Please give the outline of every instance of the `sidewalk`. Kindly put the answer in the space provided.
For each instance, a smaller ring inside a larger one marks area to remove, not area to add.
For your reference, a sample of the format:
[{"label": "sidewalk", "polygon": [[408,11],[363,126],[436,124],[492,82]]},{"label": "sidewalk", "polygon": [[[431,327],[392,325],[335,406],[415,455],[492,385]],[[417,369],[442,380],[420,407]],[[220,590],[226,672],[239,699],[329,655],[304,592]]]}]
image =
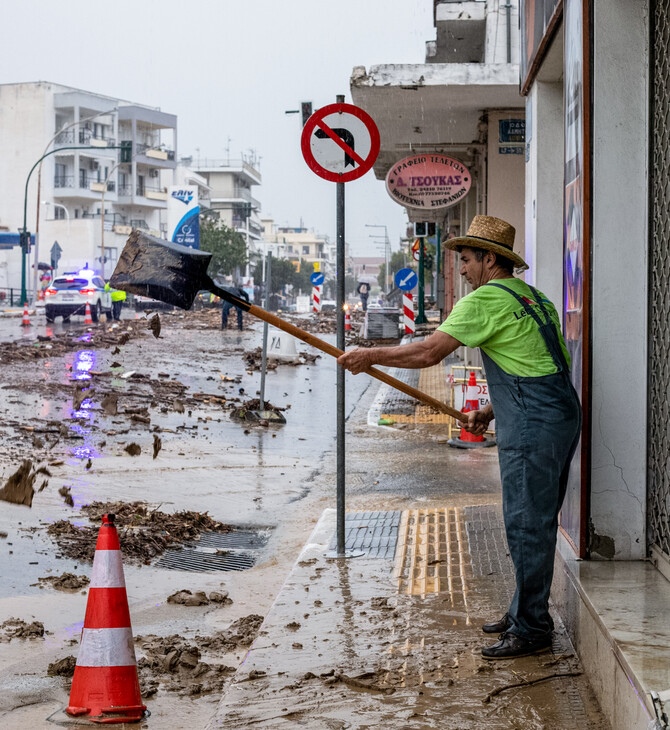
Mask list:
[{"label": "sidewalk", "polygon": [[[226,693],[208,728],[268,727],[347,728],[536,729],[610,730],[559,617],[554,610],[556,625],[553,652],[511,661],[488,662],[481,657],[480,648],[498,638],[481,633],[480,625],[504,612],[514,588],[512,566],[507,554],[498,495],[491,493],[497,480],[495,448],[466,453],[444,446],[444,425],[424,419],[416,406],[392,401],[391,412],[408,418],[393,429],[378,429],[375,414],[389,411],[387,400],[397,398],[381,388],[369,410],[355,412],[349,423],[353,445],[347,450],[347,548],[364,551],[363,557],[329,560],[324,554],[334,547],[336,511],[325,510],[264,621],[261,632]],[[444,384],[438,372],[424,374],[420,386],[430,392]],[[367,441],[364,432],[381,434],[376,441]],[[424,431],[401,433],[415,424]]]}]

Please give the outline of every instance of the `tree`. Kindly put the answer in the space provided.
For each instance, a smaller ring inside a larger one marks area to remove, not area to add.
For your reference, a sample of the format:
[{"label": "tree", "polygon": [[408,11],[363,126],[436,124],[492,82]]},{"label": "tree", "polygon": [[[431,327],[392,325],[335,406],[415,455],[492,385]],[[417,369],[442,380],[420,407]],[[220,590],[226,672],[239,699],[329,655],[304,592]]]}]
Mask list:
[{"label": "tree", "polygon": [[[394,277],[396,272],[405,267],[405,254],[401,249],[400,251],[392,252],[389,267],[391,277]],[[384,290],[386,289],[385,285],[386,265],[384,262],[380,267],[380,272],[377,278],[380,287]]]},{"label": "tree", "polygon": [[247,262],[247,255],[245,239],[242,235],[226,225],[223,221],[200,217],[200,246],[201,250],[211,253],[212,257],[209,267],[209,272],[212,277],[232,275],[237,267],[244,267]]},{"label": "tree", "polygon": [[[281,293],[286,285],[294,286],[296,279],[296,272],[295,267],[289,259],[273,257],[271,265],[271,284],[270,293]],[[261,259],[254,270],[254,280],[259,283],[263,280],[263,265]]]}]

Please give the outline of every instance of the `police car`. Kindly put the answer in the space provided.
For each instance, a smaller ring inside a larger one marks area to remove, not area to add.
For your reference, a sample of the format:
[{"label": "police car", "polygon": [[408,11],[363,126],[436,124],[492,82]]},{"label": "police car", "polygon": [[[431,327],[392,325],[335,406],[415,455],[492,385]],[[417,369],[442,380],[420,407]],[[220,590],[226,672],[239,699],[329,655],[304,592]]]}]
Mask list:
[{"label": "police car", "polygon": [[53,280],[45,293],[45,313],[47,322],[53,322],[56,316],[62,316],[64,322],[68,322],[72,315],[85,315],[86,303],[90,305],[91,317],[93,322],[98,322],[104,312],[110,320],[112,316],[112,309],[111,294],[104,291],[105,283],[101,276],[91,269],[85,268],[75,272],[67,272]]}]

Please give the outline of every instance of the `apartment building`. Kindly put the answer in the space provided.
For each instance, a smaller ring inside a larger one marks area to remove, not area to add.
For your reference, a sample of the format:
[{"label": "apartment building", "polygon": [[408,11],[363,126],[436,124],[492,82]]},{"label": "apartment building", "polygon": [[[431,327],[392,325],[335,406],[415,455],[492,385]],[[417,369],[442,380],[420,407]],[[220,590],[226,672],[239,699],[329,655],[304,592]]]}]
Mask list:
[{"label": "apartment building", "polygon": [[278,257],[289,259],[297,264],[301,259],[311,264],[318,263],[321,271],[329,278],[335,278],[336,254],[336,244],[330,241],[328,236],[319,234],[304,227],[277,226],[272,218],[263,218],[262,222],[264,231],[263,236],[263,242],[267,247],[267,251]]},{"label": "apartment building", "polygon": [[259,216],[261,207],[260,201],[252,196],[252,188],[261,184],[262,180],[257,156],[253,154],[237,159],[189,159],[188,166],[203,179],[210,190],[209,206],[210,214],[216,213],[221,221],[244,236],[249,254],[258,253],[263,231],[262,224]]},{"label": "apartment building", "polygon": [[[168,185],[172,183],[177,142],[177,118],[158,109],[50,82],[0,84],[0,219],[0,230],[15,232],[23,226],[25,203],[27,229],[38,234],[37,244],[31,252],[30,263],[50,262],[50,249],[57,241],[62,252],[57,268],[62,271],[88,265],[108,277],[131,229],[140,228],[159,236],[164,232]],[[0,288],[21,286],[21,253],[18,247],[0,252]],[[132,143],[132,153],[128,162],[122,162],[120,147],[122,142]],[[32,174],[25,197],[26,180],[33,165],[44,153],[51,153]]]}]

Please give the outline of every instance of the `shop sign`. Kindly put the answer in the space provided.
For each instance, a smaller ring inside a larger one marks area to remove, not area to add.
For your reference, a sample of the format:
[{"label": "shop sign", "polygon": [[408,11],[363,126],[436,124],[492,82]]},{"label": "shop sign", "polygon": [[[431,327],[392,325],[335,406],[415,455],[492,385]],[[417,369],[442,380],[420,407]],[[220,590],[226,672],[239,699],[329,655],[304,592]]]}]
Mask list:
[{"label": "shop sign", "polygon": [[427,210],[451,207],[461,201],[467,194],[471,185],[471,176],[468,169],[457,160],[442,155],[424,154],[405,158],[396,163],[389,171],[386,177],[386,187],[389,194],[396,202],[406,207]]}]

